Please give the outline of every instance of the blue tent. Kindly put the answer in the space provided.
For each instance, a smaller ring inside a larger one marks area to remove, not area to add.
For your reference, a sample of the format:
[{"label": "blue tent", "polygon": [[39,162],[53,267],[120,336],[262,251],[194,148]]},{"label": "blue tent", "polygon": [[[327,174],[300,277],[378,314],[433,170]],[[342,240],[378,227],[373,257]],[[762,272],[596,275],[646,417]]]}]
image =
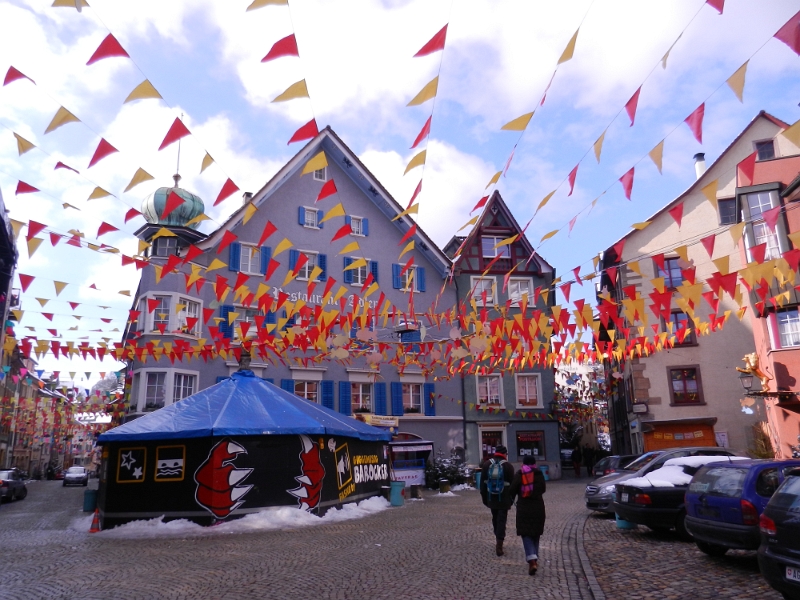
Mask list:
[{"label": "blue tent", "polygon": [[99,438],[100,443],[194,438],[211,436],[272,435],[326,435],[345,436],[367,441],[389,441],[392,434],[287,392],[254,375],[253,371],[238,371],[230,378],[178,402],[103,433]]}]

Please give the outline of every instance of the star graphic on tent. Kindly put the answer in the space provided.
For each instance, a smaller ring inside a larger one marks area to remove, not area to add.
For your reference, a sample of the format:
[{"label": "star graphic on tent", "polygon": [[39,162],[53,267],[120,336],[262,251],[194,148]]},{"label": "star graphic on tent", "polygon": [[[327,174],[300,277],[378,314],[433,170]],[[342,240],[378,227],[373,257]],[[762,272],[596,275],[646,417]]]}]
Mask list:
[{"label": "star graphic on tent", "polygon": [[121,463],[124,468],[131,469],[136,460],[132,455],[132,451],[122,455],[122,463]]},{"label": "star graphic on tent", "polygon": [[138,467],[133,471],[133,476],[135,479],[139,479],[142,475],[142,468]]}]

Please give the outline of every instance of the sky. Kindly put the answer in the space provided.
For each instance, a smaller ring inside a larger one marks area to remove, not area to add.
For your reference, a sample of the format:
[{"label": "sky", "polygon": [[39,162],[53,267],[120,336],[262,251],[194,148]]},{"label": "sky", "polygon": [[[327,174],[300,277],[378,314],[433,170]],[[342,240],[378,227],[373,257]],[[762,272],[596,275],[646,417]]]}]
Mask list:
[{"label": "sky", "polygon": [[[200,230],[211,233],[241,204],[239,193],[215,207],[211,205],[228,176],[244,191],[257,192],[303,145],[286,145],[294,131],[314,117],[320,128],[330,125],[403,207],[422,178],[418,224],[442,247],[466,222],[492,176],[514,158],[496,187],[522,226],[532,218],[542,198],[556,188],[554,197],[533,219],[526,233],[534,246],[552,229],[562,230],[539,247],[540,254],[565,278],[578,265],[588,274],[592,258],[687,188],[695,178],[693,155],[704,151],[709,165],[762,108],[790,124],[800,119],[800,58],[772,35],[800,9],[800,0],[726,0],[723,15],[702,0],[578,0],[548,3],[529,0],[290,0],[290,4],[245,11],[252,0],[91,0],[83,10],[50,7],[52,0],[6,0],[0,4],[0,77],[13,65],[37,83],[21,80],[0,88],[0,187],[11,219],[48,224],[41,247],[29,258],[22,228],[18,272],[37,277],[23,296],[19,334],[50,338],[47,328],[57,329],[61,340],[120,341],[132,300],[139,278],[134,266],[121,267],[119,255],[51,243],[47,233],[80,230],[91,243],[105,243],[133,256],[141,217],[124,224],[124,215],[160,187],[170,184],[177,165],[177,145],[156,151],[174,118],[181,116],[193,135],[181,141],[181,186],[203,197],[209,217]],[[79,387],[122,366],[114,361],[57,360],[48,355],[39,362],[46,371],[76,372]],[[415,137],[432,113],[426,165],[403,175]],[[87,66],[87,60],[110,31],[131,56],[109,58]],[[300,56],[260,62],[275,42],[295,32]],[[448,27],[445,51],[413,59],[413,55],[446,23]],[[310,98],[281,103],[270,102],[292,83],[306,78]],[[123,103],[129,92],[147,78],[164,98]],[[703,144],[697,142],[683,120],[705,101]],[[408,108],[407,103],[439,73],[436,101]],[[749,59],[742,103],[724,81]],[[81,119],[45,135],[44,130],[61,105]],[[87,169],[101,136],[120,151]],[[500,129],[506,122],[537,109],[524,134]],[[564,49],[578,29],[573,58],[559,65],[542,106],[541,100]],[[618,178],[636,164],[632,200],[625,199]],[[135,170],[142,167],[156,178],[123,193]],[[646,154],[665,139],[662,175]],[[622,107],[641,85],[634,126]],[[15,196],[18,179],[37,187],[42,193]],[[13,131],[37,146],[20,157]],[[86,201],[97,185],[117,196]],[[580,162],[573,194],[568,195],[567,174]],[[592,286],[572,289],[572,297],[594,298]],[[599,164],[591,146],[606,131]],[[104,220],[120,229],[95,239]],[[216,162],[201,174],[200,164],[207,151]],[[53,170],[59,160],[81,172]],[[53,281],[69,283],[57,298]],[[565,225],[579,214],[571,234]]]}]

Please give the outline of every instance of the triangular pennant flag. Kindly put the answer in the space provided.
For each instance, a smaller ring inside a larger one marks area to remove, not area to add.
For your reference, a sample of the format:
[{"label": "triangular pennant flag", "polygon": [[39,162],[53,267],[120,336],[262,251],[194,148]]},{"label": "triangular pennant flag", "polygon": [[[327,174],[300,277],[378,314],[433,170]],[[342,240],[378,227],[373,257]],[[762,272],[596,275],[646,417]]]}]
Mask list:
[{"label": "triangular pennant flag", "polygon": [[701,187],[701,191],[708,201],[714,206],[715,210],[717,209],[717,197],[716,197],[718,186],[718,180],[714,180],[702,188]]},{"label": "triangular pennant flag", "polygon": [[634,125],[635,117],[638,105],[639,97],[641,89],[641,85],[625,105],[625,109],[630,119],[631,123],[631,127]]},{"label": "triangular pennant flag", "polygon": [[154,177],[141,168],[138,168],[130,182],[125,188],[123,193],[127,192],[137,185],[146,181],[155,179]]},{"label": "triangular pennant flag", "polygon": [[27,183],[20,180],[17,185],[15,195],[30,193],[35,193],[40,191],[39,189]]},{"label": "triangular pennant flag", "polygon": [[414,156],[408,164],[404,172],[404,175],[414,168],[421,166],[425,164],[426,158],[427,150],[423,150]]},{"label": "triangular pennant flag", "polygon": [[164,206],[162,213],[159,218],[161,221],[165,221],[171,213],[184,204],[185,200],[174,191],[170,191]]},{"label": "triangular pennant flag", "polygon": [[294,56],[300,57],[294,32],[274,43],[272,47],[260,62],[264,63],[281,57]]},{"label": "triangular pennant flag", "polygon": [[277,227],[268,220],[256,246],[262,246],[267,239],[276,231],[277,231]]},{"label": "triangular pennant flag", "polygon": [[631,195],[634,178],[635,167],[631,167],[631,169],[624,174],[619,180],[621,183],[626,197],[629,201],[631,199]]},{"label": "triangular pennant flag", "polygon": [[331,243],[348,235],[352,235],[352,229],[350,224],[348,223],[339,228],[340,229],[336,232],[331,240]]},{"label": "triangular pennant flag", "polygon": [[206,153],[202,161],[200,174],[201,173],[205,170],[212,164],[213,164],[214,160],[209,153],[206,152]]},{"label": "triangular pennant flag", "polygon": [[126,214],[124,220],[125,223],[138,216],[142,216],[142,213],[136,209],[132,208],[126,212]]},{"label": "triangular pennant flag", "polygon": [[176,117],[158,149],[160,151],[176,141],[191,134],[190,132],[183,123],[180,118]]},{"label": "triangular pennant flag", "polygon": [[59,296],[60,294],[63,290],[68,284],[69,283],[65,282],[54,281],[54,284],[56,296]]},{"label": "triangular pennant flag", "polygon": [[342,250],[337,253],[337,255],[347,254],[355,252],[360,249],[358,242],[354,241],[345,246]]},{"label": "triangular pennant flag", "polygon": [[763,212],[761,214],[765,222],[769,228],[773,233],[777,233],[776,228],[777,222],[783,207],[779,205],[773,208]]},{"label": "triangular pennant flag", "polygon": [[271,5],[284,5],[288,6],[288,0],[253,0],[253,2],[247,7],[246,12],[247,12],[261,8]]},{"label": "triangular pennant flag", "polygon": [[727,79],[726,82],[739,100],[739,101],[743,103],[743,91],[745,83],[746,72],[749,61],[749,59]]},{"label": "triangular pennant flag", "polygon": [[287,145],[296,142],[308,140],[314,138],[319,133],[316,121],[313,117],[310,121],[301,127],[295,132],[287,143]]},{"label": "triangular pennant flag", "polygon": [[319,222],[323,223],[335,217],[342,216],[346,214],[345,210],[342,204],[338,203],[327,211]]},{"label": "triangular pennant flag", "polygon": [[44,133],[47,134],[68,123],[73,122],[81,122],[78,118],[62,106],[58,110],[46,129]]},{"label": "triangular pennant flag", "polygon": [[531,119],[535,112],[526,113],[516,118],[502,126],[500,130],[517,131],[524,131],[527,127]]},{"label": "triangular pennant flag", "polygon": [[716,235],[712,234],[705,237],[700,240],[702,244],[709,256],[709,258],[713,258],[713,252],[715,243],[715,239]]},{"label": "triangular pennant flag", "polygon": [[314,202],[318,202],[338,192],[335,183],[333,179],[329,179],[322,187],[319,194]]},{"label": "triangular pennant flag", "polygon": [[111,196],[111,193],[107,191],[100,187],[95,187],[95,188],[87,199],[87,201],[98,199],[109,196]]},{"label": "triangular pennant flag", "polygon": [[66,169],[75,172],[75,173],[79,173],[77,170],[72,168],[60,161],[58,161],[55,166],[53,170],[62,169]]},{"label": "triangular pennant flag", "polygon": [[101,138],[99,143],[90,161],[88,168],[90,168],[96,164],[101,160],[111,154],[119,151],[103,138]]},{"label": "triangular pennant flag", "polygon": [[568,43],[557,63],[559,65],[563,63],[568,61],[573,58],[574,51],[579,31],[579,28],[574,34]]},{"label": "triangular pennant flag", "polygon": [[689,127],[697,141],[702,145],[702,129],[705,107],[705,103],[703,103],[688,116],[684,121]]},{"label": "triangular pennant flag", "polygon": [[634,224],[630,226],[634,229],[638,230],[642,230],[648,226],[653,222],[651,221],[646,221],[642,222],[634,223]]},{"label": "triangular pennant flag", "polygon": [[33,80],[14,67],[10,66],[6,74],[3,83],[3,87],[14,81],[22,79],[27,79],[35,84]]},{"label": "triangular pennant flag", "polygon": [[31,283],[35,280],[35,276],[26,275],[18,272],[18,274],[20,281],[22,292],[26,292]]},{"label": "triangular pennant flag", "polygon": [[438,75],[424,86],[420,91],[406,106],[413,106],[420,105],[436,96],[438,89],[439,76]]},{"label": "triangular pennant flag", "polygon": [[568,196],[571,196],[574,190],[574,186],[577,173],[578,169],[580,163],[574,167],[568,176],[568,181],[570,188]]},{"label": "triangular pennant flag", "polygon": [[252,202],[248,202],[245,208],[245,212],[243,218],[243,224],[247,224],[247,223],[256,213],[258,209]]},{"label": "triangular pennant flag", "polygon": [[16,138],[18,150],[19,157],[37,146],[27,140],[16,133],[13,133],[14,137]]},{"label": "triangular pennant flag", "polygon": [[446,24],[443,28],[432,37],[413,57],[422,57],[444,49],[448,25]]},{"label": "triangular pennant flag", "polygon": [[301,176],[320,170],[328,166],[328,163],[324,151],[320,151],[320,152],[310,159],[305,165],[301,172]]},{"label": "triangular pennant flag", "polygon": [[556,190],[554,190],[547,194],[544,198],[539,204],[535,212],[535,214],[547,204],[554,194],[555,194]]},{"label": "triangular pennant flag", "polygon": [[553,230],[546,234],[541,238],[540,243],[545,241],[546,240],[551,238],[557,234],[559,230]]},{"label": "triangular pennant flag", "polygon": [[723,13],[724,3],[725,0],[706,0],[706,3],[714,8],[721,14]]},{"label": "triangular pennant flag", "polygon": [[757,152],[754,152],[737,165],[737,185],[740,187],[744,187],[752,185],[754,176],[755,164],[757,156]]},{"label": "triangular pennant flag", "polygon": [[140,99],[163,99],[161,95],[147,79],[146,79],[133,89],[123,102],[123,104]]},{"label": "triangular pennant flag", "polygon": [[674,47],[678,40],[682,37],[683,33],[683,32],[680,33],[676,39],[664,55],[661,60],[662,68],[663,69],[665,70],[667,66],[667,61],[671,51]]},{"label": "triangular pennant flag", "polygon": [[594,153],[596,157],[598,164],[600,163],[600,158],[605,135],[607,131],[604,131],[596,141],[593,146]]},{"label": "triangular pennant flag", "polygon": [[218,205],[221,202],[240,189],[239,187],[234,184],[229,177],[224,184],[217,197],[213,205],[214,206]]},{"label": "triangular pennant flag", "polygon": [[[491,185],[496,184],[499,180],[500,176],[502,175],[502,171],[499,171],[495,173],[495,174],[489,182],[485,187],[485,189],[488,189]],[[421,181],[420,184],[421,186]]]},{"label": "triangular pennant flag", "polygon": [[664,144],[664,140],[660,141],[648,154],[651,159],[657,167],[660,174],[662,173],[663,150]]},{"label": "triangular pennant flag", "polygon": [[307,98],[309,95],[305,79],[302,79],[288,87],[284,92],[271,101],[274,103],[287,101],[299,98]]},{"label": "triangular pennant flag", "polygon": [[119,229],[112,225],[106,222],[102,222],[98,229],[97,238],[106,233],[114,231],[119,231]]},{"label": "triangular pennant flag", "polygon": [[419,144],[424,139],[430,134],[431,123],[432,119],[432,114],[427,120],[423,127],[417,136],[410,149],[415,149]]},{"label": "triangular pennant flag", "polygon": [[746,224],[743,220],[742,222],[732,226],[729,230],[729,232],[733,240],[734,244],[738,244],[739,240],[741,239],[744,228]]},{"label": "triangular pennant flag", "polygon": [[774,36],[777,39],[788,45],[796,54],[800,55],[800,11],[792,17],[778,30]]},{"label": "triangular pennant flag", "polygon": [[291,241],[285,238],[276,246],[273,257],[277,256],[286,250],[292,247],[293,245]]},{"label": "triangular pennant flag", "polygon": [[129,57],[128,53],[124,50],[112,33],[108,35],[101,43],[86,64],[88,66],[105,58],[114,57]]},{"label": "triangular pennant flag", "polygon": [[28,224],[28,229],[26,237],[29,240],[34,237],[40,232],[45,229],[47,225],[31,220]]}]

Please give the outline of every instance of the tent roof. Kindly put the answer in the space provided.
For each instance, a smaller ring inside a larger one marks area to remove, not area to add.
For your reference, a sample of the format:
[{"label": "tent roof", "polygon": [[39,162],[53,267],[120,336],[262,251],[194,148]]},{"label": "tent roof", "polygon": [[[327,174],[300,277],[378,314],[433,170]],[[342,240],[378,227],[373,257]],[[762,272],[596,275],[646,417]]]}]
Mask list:
[{"label": "tent roof", "polygon": [[123,441],[158,440],[234,435],[333,435],[350,437],[370,441],[390,441],[391,434],[285,391],[254,375],[253,371],[238,371],[230,378],[178,402],[103,433],[99,438],[100,443]]}]

